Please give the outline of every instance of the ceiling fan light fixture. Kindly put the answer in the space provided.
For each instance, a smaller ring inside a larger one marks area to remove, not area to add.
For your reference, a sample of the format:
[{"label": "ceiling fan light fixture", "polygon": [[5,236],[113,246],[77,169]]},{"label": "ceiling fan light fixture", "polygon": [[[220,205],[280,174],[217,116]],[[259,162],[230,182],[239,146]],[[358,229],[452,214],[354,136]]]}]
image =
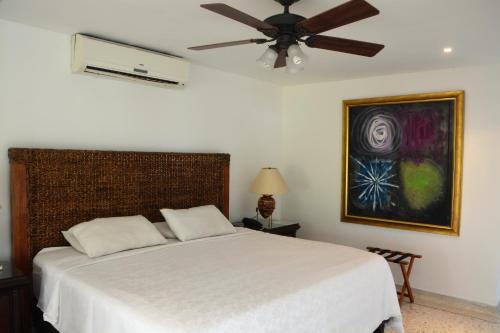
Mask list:
[{"label": "ceiling fan light fixture", "polygon": [[287,57],[286,60],[286,69],[288,73],[292,74],[296,74],[304,70],[304,63],[298,64],[294,63],[294,62],[291,57]]},{"label": "ceiling fan light fixture", "polygon": [[306,54],[301,50],[298,44],[293,44],[289,46],[287,51],[288,57],[294,64],[299,66],[302,65],[302,66],[307,62],[308,58]]},{"label": "ceiling fan light fixture", "polygon": [[305,65],[308,59],[307,55],[303,52],[297,44],[292,44],[287,51],[287,55],[286,62],[287,72],[291,74],[295,74],[301,72],[305,67]]},{"label": "ceiling fan light fixture", "polygon": [[257,63],[258,63],[264,68],[268,70],[270,70],[274,68],[274,64],[278,56],[278,54],[273,48],[269,47],[268,47],[264,53],[263,52],[262,56],[257,59]]}]

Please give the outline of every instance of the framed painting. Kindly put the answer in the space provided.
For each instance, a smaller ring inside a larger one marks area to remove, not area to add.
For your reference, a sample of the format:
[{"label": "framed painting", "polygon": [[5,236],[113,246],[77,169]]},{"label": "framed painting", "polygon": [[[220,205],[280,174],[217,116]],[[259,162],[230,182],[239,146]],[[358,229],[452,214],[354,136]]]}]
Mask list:
[{"label": "framed painting", "polygon": [[343,175],[341,220],[345,222],[357,223],[459,236],[460,219],[462,159],[464,91],[445,92],[400,96],[347,100],[343,101]]}]

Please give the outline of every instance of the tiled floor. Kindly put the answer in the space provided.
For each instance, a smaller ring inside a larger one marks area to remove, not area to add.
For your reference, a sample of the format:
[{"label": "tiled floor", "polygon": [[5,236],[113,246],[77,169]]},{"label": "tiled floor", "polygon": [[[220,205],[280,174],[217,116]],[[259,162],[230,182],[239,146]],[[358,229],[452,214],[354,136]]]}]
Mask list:
[{"label": "tiled floor", "polygon": [[415,304],[405,303],[401,307],[405,329],[405,333],[473,333],[477,332],[486,333],[500,333],[500,314],[493,308],[456,299],[419,291],[415,292]]}]

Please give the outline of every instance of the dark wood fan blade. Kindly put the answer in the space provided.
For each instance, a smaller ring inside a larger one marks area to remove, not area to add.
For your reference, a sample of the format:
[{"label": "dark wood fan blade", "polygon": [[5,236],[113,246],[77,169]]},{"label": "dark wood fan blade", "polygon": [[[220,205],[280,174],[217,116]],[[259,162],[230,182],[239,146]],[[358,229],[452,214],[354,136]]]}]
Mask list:
[{"label": "dark wood fan blade", "polygon": [[286,65],[286,61],[287,51],[283,49],[279,51],[279,53],[274,65],[274,68],[278,68],[285,67]]},{"label": "dark wood fan blade", "polygon": [[368,57],[372,57],[384,48],[384,45],[360,41],[348,39],[326,36],[315,35],[310,37],[306,40],[306,45],[313,48],[317,48],[352,54],[364,56]]},{"label": "dark wood fan blade", "polygon": [[364,0],[352,0],[343,4],[317,15],[297,23],[298,27],[303,29],[307,32],[314,33],[320,33],[370,17],[379,14],[379,10],[374,7]]},{"label": "dark wood fan blade", "polygon": [[266,41],[265,39],[247,39],[249,40],[244,40],[228,42],[204,45],[200,46],[190,47],[187,49],[194,50],[204,50],[218,48],[233,46],[249,44],[256,43],[262,43]]},{"label": "dark wood fan blade", "polygon": [[236,9],[225,4],[219,3],[214,3],[212,4],[202,4],[201,7],[209,10],[232,19],[257,29],[262,30],[279,30],[272,25],[251,16]]}]

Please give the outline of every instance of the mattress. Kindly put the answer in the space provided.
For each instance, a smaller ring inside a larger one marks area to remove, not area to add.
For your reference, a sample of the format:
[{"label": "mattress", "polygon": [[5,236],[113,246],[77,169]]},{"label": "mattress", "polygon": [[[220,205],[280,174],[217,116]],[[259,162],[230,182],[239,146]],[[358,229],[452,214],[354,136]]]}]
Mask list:
[{"label": "mattress", "polygon": [[392,275],[387,263],[381,256],[345,246],[285,237],[239,228],[237,233],[185,242],[171,241],[165,245],[127,251],[92,259],[68,247],[48,248],[39,252],[34,259],[34,284],[39,308],[44,312],[44,318],[62,333],[129,333],[146,332],[150,333],[239,332],[335,332],[372,333],[384,319],[398,332],[403,332],[399,305]]}]

